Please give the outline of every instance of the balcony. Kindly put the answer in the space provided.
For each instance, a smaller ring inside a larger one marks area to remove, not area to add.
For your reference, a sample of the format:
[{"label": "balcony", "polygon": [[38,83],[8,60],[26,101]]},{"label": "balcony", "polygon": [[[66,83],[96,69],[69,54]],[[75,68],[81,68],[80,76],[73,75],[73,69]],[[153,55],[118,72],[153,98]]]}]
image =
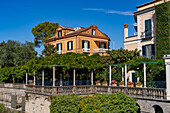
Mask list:
[{"label": "balcony", "polygon": [[107,53],[105,52],[111,49],[100,48],[98,49],[94,49],[94,53]]},{"label": "balcony", "polygon": [[62,54],[62,50],[58,50],[57,53],[58,54]]},{"label": "balcony", "polygon": [[141,32],[141,38],[143,39],[148,38],[152,38],[152,31],[148,31],[146,32]]},{"label": "balcony", "polygon": [[90,49],[88,48],[83,48],[83,53],[90,53]]}]

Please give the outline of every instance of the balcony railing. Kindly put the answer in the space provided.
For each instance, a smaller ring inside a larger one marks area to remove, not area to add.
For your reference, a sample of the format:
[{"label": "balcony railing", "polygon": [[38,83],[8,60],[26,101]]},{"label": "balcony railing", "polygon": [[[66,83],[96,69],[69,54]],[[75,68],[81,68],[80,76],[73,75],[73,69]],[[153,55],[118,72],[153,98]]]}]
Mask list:
[{"label": "balcony railing", "polygon": [[62,54],[62,50],[58,50],[57,53],[58,54]]},{"label": "balcony railing", "polygon": [[152,37],[152,31],[144,31],[146,32],[141,32],[141,38],[147,38]]},{"label": "balcony railing", "polygon": [[139,98],[159,99],[166,99],[166,89],[160,88],[144,88],[126,87],[108,86],[92,86],[88,85],[80,86],[60,86],[56,87],[42,86],[37,86],[27,85],[26,88],[26,92],[31,93],[38,93],[51,95],[68,94],[73,94],[71,93],[78,94],[94,94],[98,93],[100,94],[107,93],[111,93],[122,92],[128,95],[129,96]]},{"label": "balcony railing", "polygon": [[90,53],[90,49],[88,48],[83,48],[83,52],[86,53]]},{"label": "balcony railing", "polygon": [[151,59],[155,59],[155,55],[142,55],[145,57]]},{"label": "balcony railing", "polygon": [[94,53],[107,53],[105,52],[111,49],[100,48],[98,49],[94,49]]}]

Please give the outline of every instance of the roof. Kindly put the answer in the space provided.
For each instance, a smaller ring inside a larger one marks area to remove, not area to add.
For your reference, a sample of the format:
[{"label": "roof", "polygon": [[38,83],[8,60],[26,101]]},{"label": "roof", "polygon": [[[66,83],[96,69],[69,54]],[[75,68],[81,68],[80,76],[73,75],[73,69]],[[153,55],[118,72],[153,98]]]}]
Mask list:
[{"label": "roof", "polygon": [[151,4],[162,0],[153,0],[153,1],[140,5],[135,8],[138,8]]},{"label": "roof", "polygon": [[92,35],[86,34],[82,34],[82,32],[87,30],[91,28],[92,27],[96,27],[96,28],[98,27],[94,25],[90,25],[92,26],[86,28],[82,27],[74,28],[62,26],[58,26],[61,28],[65,30],[72,30],[72,32],[67,33],[63,36],[59,37],[54,36],[44,41],[47,42],[45,43],[49,42],[61,39],[66,38],[72,37],[75,36],[83,36],[96,38],[105,39],[109,40],[110,38],[103,33],[101,31],[101,33],[105,35],[105,37],[101,36]]}]

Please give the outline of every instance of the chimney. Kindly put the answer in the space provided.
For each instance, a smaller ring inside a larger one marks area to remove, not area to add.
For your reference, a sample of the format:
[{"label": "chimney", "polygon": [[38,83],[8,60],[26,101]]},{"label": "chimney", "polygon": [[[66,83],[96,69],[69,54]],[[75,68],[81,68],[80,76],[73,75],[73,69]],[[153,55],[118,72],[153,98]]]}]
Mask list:
[{"label": "chimney", "polygon": [[124,40],[127,36],[128,38],[128,24],[126,22],[124,25]]}]

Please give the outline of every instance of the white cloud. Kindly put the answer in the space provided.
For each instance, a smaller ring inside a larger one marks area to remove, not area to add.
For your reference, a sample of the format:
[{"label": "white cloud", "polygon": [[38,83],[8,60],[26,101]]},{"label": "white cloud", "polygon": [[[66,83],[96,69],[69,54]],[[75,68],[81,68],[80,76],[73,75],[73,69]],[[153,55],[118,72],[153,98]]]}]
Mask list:
[{"label": "white cloud", "polygon": [[133,15],[133,11],[123,11],[109,10],[104,9],[90,8],[85,8],[82,10],[95,11],[99,11],[109,14],[114,14],[127,15]]}]

